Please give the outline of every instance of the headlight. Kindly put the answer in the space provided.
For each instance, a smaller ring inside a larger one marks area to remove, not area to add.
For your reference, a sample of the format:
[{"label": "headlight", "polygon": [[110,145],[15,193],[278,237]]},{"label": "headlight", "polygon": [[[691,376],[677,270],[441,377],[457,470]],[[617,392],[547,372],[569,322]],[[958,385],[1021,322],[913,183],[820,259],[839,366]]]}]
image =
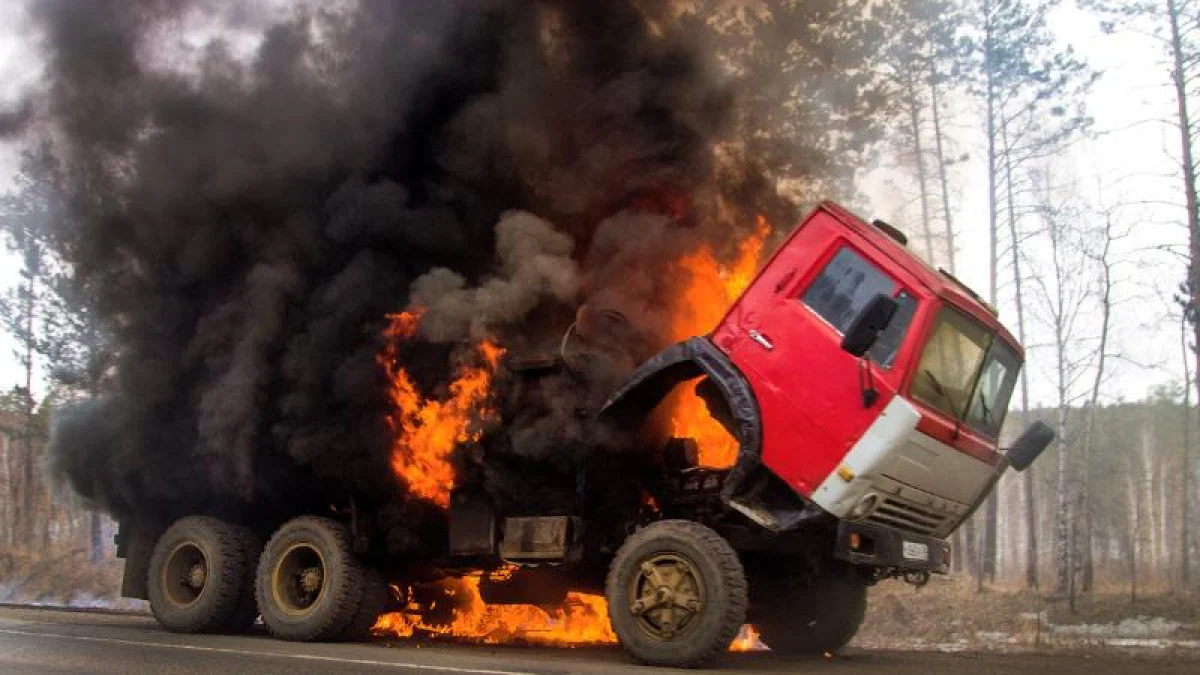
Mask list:
[{"label": "headlight", "polygon": [[851,520],[858,520],[866,517],[874,510],[879,500],[879,495],[872,493],[868,493],[852,508],[847,517]]}]

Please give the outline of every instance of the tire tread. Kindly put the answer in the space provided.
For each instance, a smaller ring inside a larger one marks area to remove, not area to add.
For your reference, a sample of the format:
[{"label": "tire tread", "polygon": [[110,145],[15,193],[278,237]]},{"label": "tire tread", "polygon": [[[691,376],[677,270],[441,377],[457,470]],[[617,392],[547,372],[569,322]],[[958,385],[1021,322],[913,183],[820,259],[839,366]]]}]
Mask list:
[{"label": "tire tread", "polygon": [[[621,583],[619,577],[638,547],[647,542],[662,537],[674,537],[691,542],[714,557],[727,590],[727,597],[714,599],[724,603],[720,627],[717,634],[702,651],[682,658],[664,658],[635,652],[622,640],[623,646],[635,657],[647,663],[687,668],[697,668],[712,661],[726,652],[743,625],[748,605],[748,589],[743,567],[735,551],[725,539],[712,529],[694,521],[680,520],[662,520],[641,529],[626,539],[612,561],[606,581],[606,589]],[[610,618],[614,609],[610,599]]]},{"label": "tire tread", "polygon": [[[349,532],[343,524],[330,518],[315,516],[301,516],[288,521],[273,534],[263,551],[256,577],[256,595],[266,628],[274,637],[294,641],[337,641],[358,612],[362,600],[364,572],[354,553]],[[325,552],[332,559],[325,563],[340,566],[343,582],[328,591],[333,593],[331,608],[327,611],[318,611],[311,622],[291,624],[274,621],[270,615],[272,610],[269,587],[273,561],[271,556],[279,541],[306,530],[327,534],[332,541],[333,549]]]},{"label": "tire tread", "polygon": [[[252,577],[253,561],[247,559],[240,527],[210,516],[188,516],[178,520],[166,530],[156,543],[148,569],[147,579],[151,611],[160,624],[173,632],[192,633],[214,633],[227,631],[242,609],[244,597],[253,593],[248,591]],[[208,611],[176,611],[160,593],[158,577],[171,543],[182,539],[192,539],[199,547],[210,546],[215,557],[210,555],[209,584],[204,591],[217,594],[211,604],[198,605],[192,609]],[[230,569],[214,570],[210,566],[214,560],[226,563]],[[212,575],[220,575],[214,584]]]}]

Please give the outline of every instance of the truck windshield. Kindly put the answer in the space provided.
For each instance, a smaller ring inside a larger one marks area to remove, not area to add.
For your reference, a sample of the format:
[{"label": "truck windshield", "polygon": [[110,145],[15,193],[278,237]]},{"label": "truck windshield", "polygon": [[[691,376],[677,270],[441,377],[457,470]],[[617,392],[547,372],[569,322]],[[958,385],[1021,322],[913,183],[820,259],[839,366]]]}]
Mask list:
[{"label": "truck windshield", "polygon": [[952,308],[942,307],[935,320],[935,325],[923,351],[917,371],[913,378],[910,392],[913,397],[951,416],[987,436],[996,438],[1004,418],[1021,363],[1013,351],[984,327]]}]

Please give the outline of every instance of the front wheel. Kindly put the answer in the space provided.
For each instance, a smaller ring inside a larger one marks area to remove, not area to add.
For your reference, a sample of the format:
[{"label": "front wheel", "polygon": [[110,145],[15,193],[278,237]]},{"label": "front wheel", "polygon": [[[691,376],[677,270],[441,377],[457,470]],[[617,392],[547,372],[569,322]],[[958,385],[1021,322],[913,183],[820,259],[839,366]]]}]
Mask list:
[{"label": "front wheel", "polygon": [[864,619],[867,603],[867,585],[858,577],[838,575],[814,578],[806,585],[766,582],[751,589],[752,593],[751,619],[760,632],[763,640],[772,651],[786,655],[803,656],[837,652],[853,639]]},{"label": "front wheel", "polygon": [[612,563],[606,584],[606,593],[611,624],[623,647],[639,661],[658,666],[698,667],[726,652],[745,620],[747,593],[744,572],[736,553],[724,538],[709,528],[691,521],[668,520],[654,523],[631,535],[620,548]]}]

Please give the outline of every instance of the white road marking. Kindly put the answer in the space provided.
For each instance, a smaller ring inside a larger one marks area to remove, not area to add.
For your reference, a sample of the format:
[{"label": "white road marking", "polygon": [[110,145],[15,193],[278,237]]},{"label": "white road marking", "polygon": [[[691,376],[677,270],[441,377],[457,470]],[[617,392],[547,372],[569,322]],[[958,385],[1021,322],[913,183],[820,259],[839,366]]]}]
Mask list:
[{"label": "white road marking", "polygon": [[528,672],[467,668],[400,662],[392,662],[363,659],[353,659],[314,655],[254,651],[226,648],[167,643],[161,643],[131,640],[5,629],[0,628],[0,634],[5,634],[66,639],[82,641],[137,646],[167,648],[248,656],[260,656],[301,660],[419,670],[480,675],[536,675]]}]

